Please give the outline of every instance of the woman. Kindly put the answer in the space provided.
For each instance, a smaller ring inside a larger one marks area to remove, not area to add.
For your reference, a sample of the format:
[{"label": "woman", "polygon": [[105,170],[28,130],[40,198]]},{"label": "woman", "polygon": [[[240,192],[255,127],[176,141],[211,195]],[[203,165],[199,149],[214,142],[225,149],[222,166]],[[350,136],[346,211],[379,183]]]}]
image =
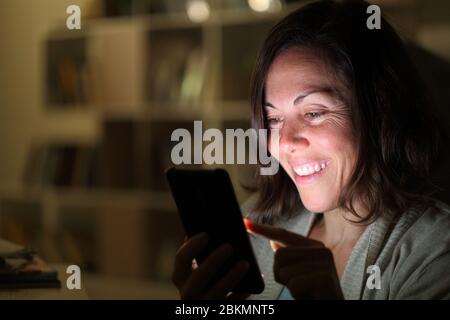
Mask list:
[{"label": "woman", "polygon": [[[252,122],[254,127],[279,131],[278,144],[268,146],[271,153],[280,162],[282,169],[274,176],[260,176],[258,197],[245,205],[243,209],[248,215],[247,225],[266,285],[263,294],[249,297],[255,299],[433,299],[450,298],[450,276],[448,270],[450,263],[450,208],[429,196],[432,189],[428,179],[439,135],[428,108],[429,103],[399,37],[385,20],[381,20],[381,29],[367,30],[367,3],[351,1],[341,2],[322,1],[308,5],[284,18],[270,32],[259,54],[252,84]],[[232,294],[233,288],[249,268],[246,262],[240,262],[209,290],[206,285],[232,252],[226,244],[213,252],[205,262],[198,266],[191,262],[207,243],[207,235],[199,234],[186,241],[177,253],[173,278],[182,298],[244,298],[248,296]]]}]

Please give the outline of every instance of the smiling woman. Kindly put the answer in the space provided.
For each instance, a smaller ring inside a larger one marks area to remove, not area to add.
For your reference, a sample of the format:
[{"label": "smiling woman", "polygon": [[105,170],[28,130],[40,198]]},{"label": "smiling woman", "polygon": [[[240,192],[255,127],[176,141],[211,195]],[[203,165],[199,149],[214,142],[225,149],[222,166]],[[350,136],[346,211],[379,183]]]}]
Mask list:
[{"label": "smiling woman", "polygon": [[[259,193],[242,207],[248,219],[246,223],[266,286],[262,294],[249,298],[257,299],[450,299],[450,277],[448,271],[450,260],[450,207],[430,197],[433,190],[429,175],[440,137],[437,124],[430,113],[431,105],[401,40],[386,20],[381,19],[381,29],[368,30],[366,26],[368,4],[362,1],[321,1],[307,5],[284,18],[270,30],[259,54],[252,82],[252,124],[255,129],[276,130],[279,148],[274,147],[272,139],[267,148],[282,166],[274,176],[259,176]],[[207,292],[194,294],[192,289],[206,281],[227,259],[217,251],[211,255],[209,262],[192,269],[192,260],[202,247],[194,238],[187,241],[177,254],[176,270],[184,270],[185,280],[179,287],[182,297],[191,298],[208,297]]]},{"label": "smiling woman", "polygon": [[272,155],[277,158],[290,179],[295,182],[302,201],[306,208],[313,212],[324,212],[334,208],[339,199],[340,192],[348,181],[356,162],[357,150],[357,144],[351,127],[350,108],[347,103],[341,98],[340,89],[332,87],[333,78],[320,60],[314,57],[313,52],[308,52],[295,47],[280,54],[273,62],[268,72],[265,87],[265,111],[269,129],[276,129],[280,130],[279,148],[273,149],[269,146]]},{"label": "smiling woman", "polygon": [[[267,222],[296,203],[299,191],[305,206],[315,212],[324,212],[324,208],[309,207],[306,195],[301,188],[297,190],[289,181],[297,182],[294,169],[307,163],[315,166],[320,161],[330,162],[328,178],[333,179],[334,183],[327,182],[324,175],[320,181],[335,188],[330,196],[362,222],[372,221],[384,210],[404,211],[415,202],[423,202],[425,195],[432,191],[428,177],[438,134],[428,110],[427,98],[403,45],[395,32],[384,19],[381,30],[368,30],[364,23],[366,17],[364,4],[350,1],[342,4],[328,2],[309,6],[292,14],[275,26],[265,42],[255,70],[252,93],[253,123],[256,128],[281,128],[280,150],[290,148],[290,152],[284,152],[277,156],[286,173],[270,177],[261,177],[261,196],[256,209],[265,213],[259,217]],[[361,211],[354,208],[359,203],[367,212],[362,216]],[[272,194],[274,189],[279,191],[278,195]]]},{"label": "smiling woman", "polygon": [[[362,299],[441,298],[450,296],[450,278],[443,264],[450,263],[450,210],[446,205],[431,198],[432,184],[428,179],[440,133],[430,113],[431,106],[402,42],[390,25],[383,18],[381,30],[368,30],[365,25],[367,3],[361,1],[323,2],[308,5],[284,18],[269,33],[260,52],[252,83],[252,119],[254,128],[276,129],[280,137],[279,148],[268,149],[284,168],[276,176],[259,176],[259,194],[253,204],[248,204],[251,220],[274,225],[278,228],[257,225],[249,230],[271,240],[270,247],[264,238],[253,237],[254,246],[268,282],[275,282],[259,297],[282,298],[341,298]],[[366,288],[366,266],[377,266],[382,274],[380,291]],[[267,254],[271,247],[277,251],[274,256]]]}]

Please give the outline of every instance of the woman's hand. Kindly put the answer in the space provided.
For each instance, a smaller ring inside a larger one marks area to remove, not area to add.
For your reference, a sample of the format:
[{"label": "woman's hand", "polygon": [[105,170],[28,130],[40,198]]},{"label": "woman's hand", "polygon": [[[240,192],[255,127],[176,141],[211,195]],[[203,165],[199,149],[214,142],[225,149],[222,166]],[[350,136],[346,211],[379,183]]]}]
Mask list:
[{"label": "woman's hand", "polygon": [[186,240],[177,253],[175,258],[174,269],[172,276],[172,280],[179,292],[182,299],[245,299],[250,294],[236,294],[231,292],[234,288],[244,276],[249,268],[249,263],[245,261],[240,261],[221,279],[210,288],[208,286],[210,281],[223,265],[231,256],[233,252],[232,246],[228,244],[223,245],[214,250],[200,265],[196,264],[194,258],[207,246],[208,238],[206,233],[200,233]]},{"label": "woman's hand", "polygon": [[296,234],[280,228],[254,223],[246,219],[245,223],[249,232],[261,235],[269,239],[272,247],[275,251],[274,262],[274,275],[276,281],[288,287],[293,297],[298,300],[313,299],[344,299],[340,286],[333,258],[332,252],[320,242]]}]

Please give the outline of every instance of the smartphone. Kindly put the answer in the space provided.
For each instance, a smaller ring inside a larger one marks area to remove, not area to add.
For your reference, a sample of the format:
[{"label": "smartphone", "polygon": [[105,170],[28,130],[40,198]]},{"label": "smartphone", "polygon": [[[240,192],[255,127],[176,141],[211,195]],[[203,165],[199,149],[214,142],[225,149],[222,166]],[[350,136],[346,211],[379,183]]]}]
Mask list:
[{"label": "smartphone", "polygon": [[248,261],[250,267],[243,279],[232,292],[243,292],[253,294],[261,293],[264,289],[264,283],[243,221],[243,217],[228,173],[222,169],[207,170],[199,169],[185,169],[171,168],[166,171],[166,176],[178,210],[183,225],[188,238],[203,231],[208,234],[208,244],[205,250],[195,258],[200,265],[213,250],[225,243],[232,245],[233,253],[220,271],[209,284],[210,288],[231,269],[241,259]]}]

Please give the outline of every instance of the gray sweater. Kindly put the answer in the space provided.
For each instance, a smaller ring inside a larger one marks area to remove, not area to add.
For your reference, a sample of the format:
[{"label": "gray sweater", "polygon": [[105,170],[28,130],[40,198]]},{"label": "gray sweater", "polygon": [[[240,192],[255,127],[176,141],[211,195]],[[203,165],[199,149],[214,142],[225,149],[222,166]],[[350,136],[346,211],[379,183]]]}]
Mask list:
[{"label": "gray sweater", "polygon": [[[432,207],[426,207],[410,209],[394,220],[393,216],[385,215],[380,217],[366,228],[354,247],[341,278],[340,283],[345,299],[450,299],[450,207],[436,200],[436,209]],[[290,296],[289,291],[279,283],[275,282],[273,272],[273,259],[274,255],[268,240],[261,237],[250,236],[253,248],[263,274],[266,287],[262,294],[249,296],[249,299],[282,299]],[[297,208],[291,218],[281,220],[274,225],[279,227],[307,236],[317,216],[303,208]],[[370,273],[366,269],[372,265],[378,266],[380,271],[380,289],[371,288],[366,284]],[[243,204],[242,211],[244,215],[248,215],[254,205],[255,197]]]}]

